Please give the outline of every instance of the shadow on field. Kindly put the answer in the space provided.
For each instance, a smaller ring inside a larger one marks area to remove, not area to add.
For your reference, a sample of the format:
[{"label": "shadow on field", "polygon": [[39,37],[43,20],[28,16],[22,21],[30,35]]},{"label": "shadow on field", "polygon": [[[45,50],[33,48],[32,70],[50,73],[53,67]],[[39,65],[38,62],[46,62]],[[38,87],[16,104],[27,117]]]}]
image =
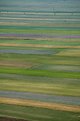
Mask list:
[{"label": "shadow on field", "polygon": [[27,121],[29,120],[19,119],[13,118],[5,117],[0,117],[0,121]]}]

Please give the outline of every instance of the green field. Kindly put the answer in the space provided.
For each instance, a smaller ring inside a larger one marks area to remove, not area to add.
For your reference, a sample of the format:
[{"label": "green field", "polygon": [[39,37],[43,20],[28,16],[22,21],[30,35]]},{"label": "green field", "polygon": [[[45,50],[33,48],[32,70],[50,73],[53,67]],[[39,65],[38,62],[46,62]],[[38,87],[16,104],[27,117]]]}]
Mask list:
[{"label": "green field", "polygon": [[[3,74],[12,74],[28,76],[32,76],[32,78],[28,78],[25,80],[23,76],[23,79],[21,79],[19,77],[18,81],[16,77],[12,78],[7,77],[5,78],[4,76],[2,77],[0,82],[2,86],[1,85],[0,90],[7,90],[24,91],[40,93],[53,94],[62,95],[66,95],[79,96],[80,91],[79,89],[80,69],[79,70],[80,62],[80,58],[78,54],[75,59],[74,56],[76,55],[72,56],[60,55],[61,53],[65,53],[70,49],[53,49],[31,48],[27,48],[27,50],[45,50],[49,51],[50,50],[57,53],[58,54],[47,55],[43,55],[27,54],[29,55],[24,54],[20,54],[12,53],[14,54],[8,53],[4,53],[0,54],[0,60],[1,58],[0,65],[0,73]],[[16,51],[21,49],[22,50],[26,50],[26,48],[18,47],[2,47],[3,50],[7,49],[9,50],[14,49],[12,50],[16,49]],[[77,49],[73,50],[76,52],[79,50]],[[44,77],[46,77],[46,81],[45,82]],[[39,78],[41,77],[42,79]]]},{"label": "green field", "polygon": [[21,119],[19,118],[23,119],[27,119],[28,121],[32,121],[30,120],[35,121],[44,121],[44,120],[48,121],[52,121],[56,120],[57,121],[61,121],[65,119],[65,121],[67,121],[68,118],[68,121],[78,121],[79,119],[80,113],[70,112],[64,111],[52,110],[44,108],[40,108],[27,106],[27,107],[12,105],[0,104],[0,116],[5,116],[18,118]]},{"label": "green field", "polygon": [[79,86],[80,84],[79,79],[70,79],[72,80],[63,78],[59,79],[61,78],[54,79],[56,78],[48,78],[47,80],[43,80],[45,79],[44,77],[41,81],[41,78],[37,77],[37,78],[32,77],[34,78],[25,77],[28,79],[14,79],[16,78],[12,79],[7,78],[5,79],[0,79],[0,86],[1,84],[0,90],[11,91],[9,90],[13,91],[28,92],[40,93],[45,94],[58,95],[62,95],[66,96],[64,95],[71,96],[80,96],[80,86]]},{"label": "green field", "polygon": [[42,30],[35,30],[33,29],[29,30],[25,29],[27,30],[21,29],[0,29],[0,32],[3,33],[32,33],[37,34],[35,33],[40,34],[54,34],[52,33],[56,34],[56,33],[60,35],[60,34],[64,35],[68,34],[75,35],[73,34],[79,35],[80,34],[80,30],[46,30],[48,29]]},{"label": "green field", "polygon": [[[71,42],[67,39],[65,40],[63,39],[59,40],[59,41],[55,39],[53,40],[34,40],[36,39],[32,40],[28,39],[30,40],[11,40],[7,39],[9,40],[2,39],[1,41],[0,39],[0,45],[2,43],[9,44],[7,43],[11,44],[36,44],[47,45],[51,45],[58,46],[56,45],[61,46],[79,46],[80,44],[79,39],[75,39],[77,40],[73,39]],[[33,46],[34,46],[35,45],[33,45]]]},{"label": "green field", "polygon": [[45,0],[47,1],[39,0],[25,0],[21,1],[15,0],[14,1],[8,0],[2,0],[0,3],[0,117],[8,117],[19,119],[24,119],[27,121],[80,121],[80,1],[78,0],[74,1],[70,0],[71,1],[60,0],[54,1],[56,0]]}]

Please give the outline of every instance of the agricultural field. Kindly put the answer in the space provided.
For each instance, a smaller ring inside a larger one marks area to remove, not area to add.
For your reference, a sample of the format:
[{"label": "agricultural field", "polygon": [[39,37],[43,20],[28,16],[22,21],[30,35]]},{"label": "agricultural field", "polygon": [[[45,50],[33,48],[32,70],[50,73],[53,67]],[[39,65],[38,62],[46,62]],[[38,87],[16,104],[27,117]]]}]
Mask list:
[{"label": "agricultural field", "polygon": [[13,0],[15,1],[7,0],[1,0],[0,3],[0,121],[68,121],[80,121],[80,1],[78,0],[45,0],[47,1],[41,0]]}]

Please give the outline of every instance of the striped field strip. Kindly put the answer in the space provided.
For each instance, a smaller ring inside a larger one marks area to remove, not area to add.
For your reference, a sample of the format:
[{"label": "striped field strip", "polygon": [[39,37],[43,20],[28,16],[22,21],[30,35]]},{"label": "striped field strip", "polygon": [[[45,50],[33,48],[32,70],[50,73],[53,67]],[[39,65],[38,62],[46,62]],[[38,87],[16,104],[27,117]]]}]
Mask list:
[{"label": "striped field strip", "polygon": [[3,43],[0,43],[0,46],[14,46],[21,47],[19,46],[24,47],[36,47],[49,48],[69,48],[76,49],[80,49],[80,46],[65,46],[59,45],[61,46],[49,45],[44,44],[46,45],[38,44],[9,44],[5,43],[7,44]]},{"label": "striped field strip", "polygon": [[0,97],[0,103],[3,104],[1,103],[6,104],[18,105],[25,106],[31,106],[45,108],[58,110],[67,111],[76,112],[80,112],[80,106],[67,105],[63,104],[55,103],[51,103],[36,101],[30,100],[18,99],[10,98]]},{"label": "striped field strip", "polygon": [[8,17],[0,17],[0,19],[4,20],[2,19],[7,20],[40,20],[38,21],[43,20],[51,20],[54,21],[59,20],[63,21],[61,20],[66,21],[64,20],[69,21],[77,21],[75,22],[80,21],[80,19],[73,19],[69,18],[71,19],[65,19],[67,18],[63,19],[59,18],[61,19],[57,19],[51,18],[53,19],[49,18],[51,19],[47,18],[16,18],[12,17],[14,18]]}]

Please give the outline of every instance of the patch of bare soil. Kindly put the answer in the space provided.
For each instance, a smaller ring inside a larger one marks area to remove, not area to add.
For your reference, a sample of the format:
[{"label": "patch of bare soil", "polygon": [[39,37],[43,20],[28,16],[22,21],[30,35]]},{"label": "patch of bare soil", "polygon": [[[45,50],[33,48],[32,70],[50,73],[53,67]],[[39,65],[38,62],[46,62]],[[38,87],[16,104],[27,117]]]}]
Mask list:
[{"label": "patch of bare soil", "polygon": [[12,118],[8,117],[0,117],[0,121],[26,121],[28,120],[20,119]]},{"label": "patch of bare soil", "polygon": [[10,60],[12,61],[8,60],[5,60],[7,61],[3,60],[1,61],[0,62],[0,66],[6,66],[19,67],[30,68],[34,65],[33,64],[29,62],[24,62],[14,61]]}]

